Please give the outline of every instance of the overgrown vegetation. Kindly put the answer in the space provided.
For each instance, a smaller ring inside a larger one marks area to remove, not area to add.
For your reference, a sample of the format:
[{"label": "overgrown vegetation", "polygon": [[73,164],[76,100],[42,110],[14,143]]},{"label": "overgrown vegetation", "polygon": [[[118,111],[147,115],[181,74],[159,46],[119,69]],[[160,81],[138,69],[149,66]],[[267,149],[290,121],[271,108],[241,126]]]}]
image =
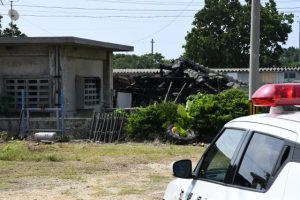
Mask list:
[{"label": "overgrown vegetation", "polygon": [[248,115],[248,100],[245,93],[243,91],[236,89],[229,89],[231,90],[226,90],[221,93],[217,95],[208,94],[206,95],[200,94],[190,97],[190,100],[193,102],[190,107],[189,112],[193,119],[193,124],[192,128],[196,130],[205,137],[214,137],[223,126],[224,124],[233,119],[238,117]]},{"label": "overgrown vegetation", "polygon": [[54,162],[67,160],[68,158],[58,153],[57,148],[49,147],[48,149],[47,146],[43,145],[38,145],[30,144],[23,142],[18,141],[14,142],[8,143],[0,148],[0,160],[11,161],[37,161],[35,162],[44,161],[56,161]]},{"label": "overgrown vegetation", "polygon": [[187,136],[187,132],[190,128],[196,131],[206,138],[211,138],[216,135],[225,123],[237,117],[248,115],[248,100],[246,95],[243,91],[236,89],[229,89],[231,90],[226,90],[217,95],[207,94],[199,94],[189,97],[186,105],[178,105],[174,103],[162,103],[151,105],[147,107],[138,109],[138,111],[129,115],[126,130],[130,139],[139,141],[148,140],[153,140],[156,138],[167,140],[166,129],[170,124],[174,124],[174,132],[176,132],[182,137]]},{"label": "overgrown vegetation", "polygon": [[177,105],[174,103],[168,102],[166,103],[162,103],[154,104],[144,108],[143,107],[139,108],[136,112],[130,114],[128,118],[128,122],[126,126],[126,130],[129,138],[135,140],[139,141],[148,140],[153,140],[157,138],[165,140],[166,139],[165,132],[167,126],[175,122],[175,120],[177,117]]}]

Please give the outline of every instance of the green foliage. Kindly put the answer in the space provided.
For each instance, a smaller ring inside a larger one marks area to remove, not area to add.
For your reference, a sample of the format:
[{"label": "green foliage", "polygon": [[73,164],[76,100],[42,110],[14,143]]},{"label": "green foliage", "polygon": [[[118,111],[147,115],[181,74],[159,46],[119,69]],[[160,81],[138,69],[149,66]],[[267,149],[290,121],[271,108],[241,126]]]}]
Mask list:
[{"label": "green foliage", "polygon": [[64,160],[64,158],[59,154],[50,154],[45,157],[46,159],[46,160],[54,162],[59,162]]},{"label": "green foliage", "polygon": [[135,112],[131,113],[128,118],[128,121],[125,128],[128,135],[130,139],[133,139],[138,141],[149,140],[153,140],[157,138],[165,139],[165,133],[167,126],[173,123],[177,117],[177,105],[174,103],[169,102],[165,103],[160,103],[148,106],[144,108],[140,108]]},{"label": "green foliage", "polygon": [[140,108],[135,112],[130,114],[128,118],[128,122],[126,125],[126,130],[129,137],[131,139],[139,141],[148,140],[153,140],[156,138],[166,139],[166,129],[169,125],[174,124],[174,128],[172,130],[182,137],[188,136],[188,130],[195,130],[208,137],[214,137],[224,124],[233,119],[238,117],[248,115],[248,99],[246,93],[237,89],[230,89],[216,95],[208,94],[202,94],[200,93],[189,97],[185,107],[183,105],[172,103],[163,103],[151,105],[144,108]]},{"label": "green foliage", "polygon": [[124,68],[128,69],[130,68],[135,69],[159,68],[159,64],[162,63],[170,64],[169,63],[171,62],[167,60],[159,53],[154,53],[156,54],[147,54],[139,56],[135,55],[117,54],[116,53],[113,57],[113,68],[117,69],[120,68]]},{"label": "green foliage", "polygon": [[[16,24],[13,24],[13,25],[12,29],[10,26],[8,29],[8,27],[4,29],[2,29],[1,21],[3,17],[0,14],[0,37],[10,37],[14,36],[21,37],[25,37],[26,35],[20,31]],[[11,26],[11,24],[8,25]]]},{"label": "green foliage", "polygon": [[15,142],[7,144],[0,149],[0,160],[11,161],[37,161],[35,162],[44,161],[53,161],[57,162],[58,161],[63,161],[67,159],[60,154],[59,154],[56,149],[51,149],[50,145],[48,150],[44,145],[36,146],[32,145],[24,142]]},{"label": "green foliage", "polygon": [[226,123],[231,120],[238,117],[248,115],[248,100],[245,93],[243,91],[236,89],[229,89],[231,90],[226,90],[221,93],[217,95],[212,95],[210,94],[206,95],[200,94],[191,97],[193,102],[189,110],[190,114],[193,118],[193,129],[198,131],[202,134],[204,134],[209,137],[215,136],[222,127]]},{"label": "green foliage", "polygon": [[300,66],[299,59],[299,49],[294,47],[290,47],[286,49],[283,49],[283,53],[280,58],[280,66],[283,67],[296,67]]},{"label": "green foliage", "polygon": [[[242,4],[237,0],[205,0],[205,6],[195,16],[192,29],[186,36],[185,52],[184,56],[211,68],[238,67],[248,67],[249,63],[250,36],[251,8],[250,0],[246,0],[246,4]],[[292,30],[293,14],[289,14],[279,13],[274,0],[270,0],[261,7],[261,33],[260,60],[261,66],[266,67],[274,66],[279,64],[278,60],[283,51],[281,45],[285,43]]]},{"label": "green foliage", "polygon": [[4,141],[8,140],[8,133],[5,131],[1,131],[0,134],[0,139],[2,139]]},{"label": "green foliage", "polygon": [[61,143],[66,142],[70,142],[71,139],[70,136],[66,135],[63,135],[59,137],[58,142],[63,142]]},{"label": "green foliage", "polygon": [[193,119],[187,111],[187,105],[185,108],[183,105],[179,104],[177,108],[177,113],[178,115],[176,119],[175,118],[175,122],[174,126],[176,130],[179,134],[179,136],[184,137],[186,137],[188,135],[187,131],[191,128]]}]

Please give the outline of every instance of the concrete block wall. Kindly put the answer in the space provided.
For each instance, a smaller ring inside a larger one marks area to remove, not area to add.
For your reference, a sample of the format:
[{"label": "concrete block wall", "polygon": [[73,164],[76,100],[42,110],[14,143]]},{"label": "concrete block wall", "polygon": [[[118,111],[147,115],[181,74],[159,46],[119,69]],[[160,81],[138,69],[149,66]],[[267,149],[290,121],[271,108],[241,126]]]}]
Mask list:
[{"label": "concrete block wall", "polygon": [[[90,128],[91,118],[65,118],[65,134],[69,136],[74,139],[88,139],[89,135]],[[0,118],[0,131],[7,131],[10,136],[14,136],[18,135],[19,131],[19,126],[20,122],[19,118]],[[56,119],[54,118],[31,118],[30,123],[30,128],[52,128],[56,127]]]}]

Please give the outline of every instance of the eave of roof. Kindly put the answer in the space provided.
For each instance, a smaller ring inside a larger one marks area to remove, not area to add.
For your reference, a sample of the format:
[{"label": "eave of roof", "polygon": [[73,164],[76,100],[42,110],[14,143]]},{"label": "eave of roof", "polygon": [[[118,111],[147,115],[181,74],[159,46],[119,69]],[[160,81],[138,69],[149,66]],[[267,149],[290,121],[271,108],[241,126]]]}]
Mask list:
[{"label": "eave of roof", "polygon": [[[113,69],[113,73],[118,74],[156,74],[160,73],[160,69]],[[210,68],[210,70],[220,73],[241,72],[249,72],[249,68]],[[278,67],[274,67],[272,68],[260,68],[259,71],[262,72],[275,72],[294,71],[300,71],[300,67],[296,68],[292,68],[288,67],[287,68],[281,67],[283,68]]]},{"label": "eave of roof", "polygon": [[[259,68],[259,71],[262,72],[276,72],[293,71],[300,71],[300,67],[295,68],[289,67],[272,67],[268,68]],[[249,72],[249,68],[211,68],[211,70],[213,70],[217,72],[224,72],[228,73],[233,72]]]},{"label": "eave of roof", "polygon": [[156,74],[160,73],[160,69],[113,69],[113,73],[118,74]]},{"label": "eave of roof", "polygon": [[0,45],[24,45],[37,44],[58,45],[72,45],[85,46],[108,49],[114,51],[133,51],[135,47],[131,46],[123,45],[120,44],[110,43],[99,41],[75,37],[71,37],[67,36],[68,37],[0,37]]}]

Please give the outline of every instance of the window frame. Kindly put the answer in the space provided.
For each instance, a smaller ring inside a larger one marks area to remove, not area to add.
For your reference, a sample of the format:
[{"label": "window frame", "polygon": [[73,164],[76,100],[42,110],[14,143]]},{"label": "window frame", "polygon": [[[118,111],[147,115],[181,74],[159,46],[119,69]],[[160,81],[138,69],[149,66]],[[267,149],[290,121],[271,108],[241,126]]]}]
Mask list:
[{"label": "window frame", "polygon": [[[205,151],[195,168],[193,172],[194,178],[199,181],[210,182],[215,184],[222,185],[228,187],[240,189],[247,191],[251,191],[261,193],[266,193],[271,187],[286,164],[290,162],[300,162],[300,145],[294,141],[292,141],[276,136],[266,133],[254,130],[230,127],[223,128]],[[265,190],[261,190],[233,184],[243,159],[243,157],[247,150],[252,138],[255,133],[261,134],[265,136],[268,136],[273,138],[278,139],[283,141],[283,147],[280,152],[277,160],[272,170],[272,174],[268,182]],[[243,140],[238,146],[235,152],[230,165],[224,182],[222,182],[201,178],[200,177],[200,170],[204,159],[211,148],[223,133],[226,129],[231,129],[242,130],[246,131],[246,136],[241,140]],[[283,163],[279,165],[285,152],[285,147],[290,147],[289,153],[287,157]],[[294,158],[297,148],[298,150],[298,154],[297,158]]]},{"label": "window frame", "polygon": [[[22,99],[21,91],[24,90],[25,94],[25,106],[29,108],[40,108],[49,107],[51,104],[51,93],[52,89],[50,77],[46,76],[42,76],[38,77],[34,76],[5,76],[3,79],[3,86],[4,94],[12,99],[9,106],[9,111],[19,111],[21,108]],[[19,87],[23,87],[20,90]]]},{"label": "window frame", "polygon": [[[275,180],[276,180],[279,170],[275,173],[275,169],[276,169],[280,160],[280,159],[284,153],[283,151],[285,148],[283,147],[287,146],[287,143],[285,139],[272,135],[265,133],[257,131],[252,130],[249,134],[250,136],[244,149],[243,150],[241,155],[240,156],[238,164],[235,173],[234,171],[234,176],[231,184],[236,187],[239,188],[246,190],[254,191],[263,193],[267,192]],[[234,182],[235,178],[238,173],[242,163],[244,157],[252,140],[252,139],[255,134],[258,134],[280,140],[283,142],[283,145],[281,149],[278,157],[271,171],[271,174],[269,179],[267,183],[267,186],[265,190],[256,189],[254,188],[250,188],[245,186],[235,185]],[[283,162],[282,166],[278,166],[282,169],[285,164]],[[289,152],[289,157],[291,154],[291,152]]]},{"label": "window frame", "polygon": [[[101,105],[101,81],[100,77],[84,77],[83,80],[83,84],[84,84],[83,88],[84,98],[83,103],[85,108],[93,108],[93,107]],[[92,85],[92,89],[91,87]]]},{"label": "window frame", "polygon": [[[201,180],[203,181],[210,182],[222,185],[226,185],[231,183],[232,182],[230,176],[233,173],[235,162],[238,157],[239,153],[241,150],[241,148],[245,142],[245,141],[248,137],[248,134],[249,130],[241,128],[229,127],[224,127],[217,135],[209,146],[205,151],[201,158],[197,164],[193,172],[194,176],[197,180]],[[208,153],[209,153],[211,148],[214,146],[217,141],[227,129],[236,130],[245,131],[245,135],[241,140],[236,149],[230,162],[227,173],[225,176],[224,182],[221,182],[213,180],[202,178],[200,177],[201,171],[202,166],[205,158],[206,158]]]}]

